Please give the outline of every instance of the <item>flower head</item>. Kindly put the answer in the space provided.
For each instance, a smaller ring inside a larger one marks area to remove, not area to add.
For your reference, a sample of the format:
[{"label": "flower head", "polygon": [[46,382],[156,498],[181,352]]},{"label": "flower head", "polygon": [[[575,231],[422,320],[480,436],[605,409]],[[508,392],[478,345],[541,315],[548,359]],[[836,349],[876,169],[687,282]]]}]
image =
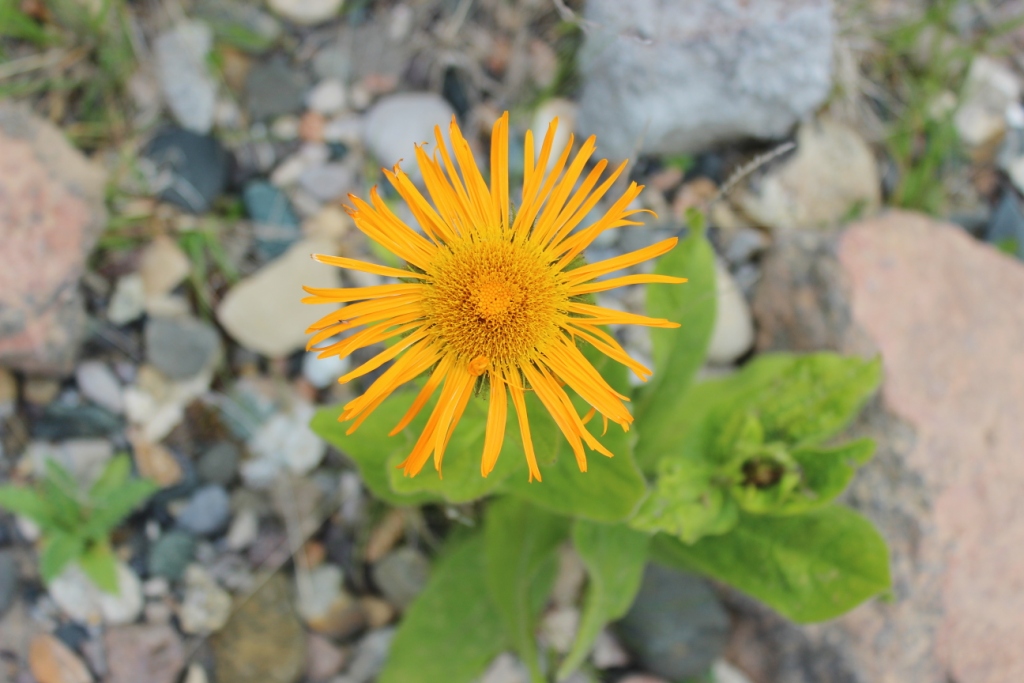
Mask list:
[{"label": "flower head", "polygon": [[[357,288],[309,289],[305,303],[342,303],[346,305],[311,326],[310,348],[344,332],[351,335],[318,349],[321,356],[346,356],[359,349],[394,338],[398,341],[338,380],[343,383],[392,363],[362,394],[345,405],[339,421],[353,420],[349,434],[398,387],[426,373],[428,377],[410,408],[391,433],[402,431],[437,392],[439,397],[412,451],[400,466],[409,477],[419,472],[432,454],[439,474],[447,443],[475,391],[483,391],[489,402],[480,473],[485,477],[493,469],[502,447],[510,401],[516,412],[531,480],[541,478],[533,448],[524,393],[533,390],[572,446],[580,471],[588,469],[584,446],[611,458],[612,454],[585,427],[595,412],[627,429],[633,419],[625,404],[628,398],[614,390],[583,355],[577,344],[588,343],[646,380],[651,371],[631,358],[601,326],[617,323],[676,328],[676,323],[608,309],[586,302],[587,295],[634,283],[682,283],[684,279],[647,273],[601,280],[597,278],[666,253],[677,243],[675,237],[602,262],[580,266],[580,254],[602,231],[638,223],[628,218],[642,210],[628,208],[644,187],[633,183],[599,220],[577,229],[625,169],[625,162],[599,184],[608,162],[601,159],[580,182],[585,166],[595,150],[595,138],[588,139],[570,164],[571,140],[555,161],[550,158],[557,120],[550,125],[536,160],[531,131],[525,135],[526,159],[521,203],[513,215],[508,184],[508,112],[493,125],[489,187],[454,119],[449,129],[454,161],[436,127],[437,149],[431,157],[418,145],[415,152],[430,201],[398,166],[384,174],[410,208],[420,232],[399,219],[372,189],[369,203],[351,194],[349,212],[359,230],[407,263],[405,270],[338,256],[313,255],[318,262],[399,279],[396,283]],[[564,387],[573,390],[592,407],[588,415],[579,416]]]}]

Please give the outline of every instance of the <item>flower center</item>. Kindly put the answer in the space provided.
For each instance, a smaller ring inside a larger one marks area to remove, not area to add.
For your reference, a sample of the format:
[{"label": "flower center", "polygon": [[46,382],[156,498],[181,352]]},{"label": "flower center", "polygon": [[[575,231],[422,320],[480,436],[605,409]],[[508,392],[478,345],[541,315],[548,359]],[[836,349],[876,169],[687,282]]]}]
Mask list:
[{"label": "flower center", "polygon": [[556,284],[555,272],[535,247],[501,240],[488,240],[477,242],[461,242],[440,250],[433,266],[434,282],[426,301],[428,313],[440,337],[468,363],[475,364],[471,369],[476,375],[490,364],[523,360],[557,334],[559,309],[564,310],[567,299],[566,287]]}]

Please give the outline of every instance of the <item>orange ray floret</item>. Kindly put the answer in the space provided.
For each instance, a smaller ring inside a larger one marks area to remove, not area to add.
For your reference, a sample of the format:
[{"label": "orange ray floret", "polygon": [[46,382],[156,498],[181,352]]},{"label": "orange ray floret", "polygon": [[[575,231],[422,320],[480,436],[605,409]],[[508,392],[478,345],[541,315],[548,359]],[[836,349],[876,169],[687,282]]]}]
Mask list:
[{"label": "orange ray floret", "polygon": [[[522,203],[512,214],[508,175],[508,112],[494,124],[491,141],[490,186],[481,174],[469,145],[453,119],[449,129],[450,148],[446,146],[440,128],[434,129],[437,143],[433,155],[419,144],[414,150],[426,191],[425,196],[399,167],[383,172],[410,210],[420,230],[405,224],[372,189],[369,202],[353,196],[347,210],[362,233],[407,263],[405,270],[338,256],[315,254],[313,258],[321,263],[402,280],[395,283],[356,288],[308,288],[305,303],[345,304],[309,327],[310,345],[322,356],[342,356],[389,339],[397,341],[339,379],[344,383],[387,365],[386,370],[360,395],[347,404],[339,419],[351,422],[350,434],[399,387],[426,374],[427,380],[392,435],[406,428],[435,395],[439,396],[413,448],[400,466],[408,477],[416,475],[431,458],[440,475],[446,448],[469,401],[480,392],[489,403],[481,464],[482,477],[492,472],[502,449],[511,404],[519,425],[530,480],[541,480],[527,415],[526,391],[533,392],[569,441],[581,472],[587,470],[586,449],[613,456],[585,426],[596,413],[627,430],[633,419],[626,406],[627,398],[613,389],[576,347],[583,342],[632,370],[645,382],[651,371],[633,359],[601,326],[615,323],[676,328],[675,322],[612,310],[585,302],[586,295],[628,285],[685,282],[683,278],[639,273],[599,279],[663,254],[676,245],[674,238],[602,262],[576,267],[577,256],[603,231],[639,223],[630,218],[643,210],[628,208],[644,188],[633,182],[604,215],[586,226],[582,223],[626,167],[621,164],[601,183],[608,162],[602,159],[584,176],[584,171],[597,146],[592,136],[571,160],[572,142],[552,158],[557,119],[551,123],[535,159],[532,131],[526,133]],[[578,415],[567,389],[590,405],[585,416]]]}]

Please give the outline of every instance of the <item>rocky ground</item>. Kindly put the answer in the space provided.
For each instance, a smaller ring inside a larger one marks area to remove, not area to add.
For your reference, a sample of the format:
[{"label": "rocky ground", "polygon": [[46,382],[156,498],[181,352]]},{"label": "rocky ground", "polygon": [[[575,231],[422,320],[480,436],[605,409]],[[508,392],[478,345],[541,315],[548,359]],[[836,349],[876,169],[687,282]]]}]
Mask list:
[{"label": "rocky ground", "polygon": [[[850,499],[876,521],[894,549],[894,595],[823,627],[797,628],[725,589],[667,571],[650,571],[631,615],[601,635],[580,682],[657,683],[695,656],[708,658],[718,683],[919,682],[999,683],[1024,680],[1024,659],[1006,645],[1020,640],[1024,521],[1014,506],[1024,489],[1020,459],[1024,332],[1024,212],[1024,36],[1016,3],[830,2],[823,0],[688,3],[687,11],[659,10],[667,2],[600,0],[268,0],[266,5],[229,0],[72,6],[0,1],[22,18],[0,33],[0,480],[30,482],[52,457],[85,486],[116,453],[126,452],[161,491],[114,537],[122,594],[103,596],[75,569],[46,586],[39,577],[33,525],[0,512],[0,683],[372,682],[383,661],[396,624],[429,575],[432,556],[448,527],[472,510],[392,509],[368,497],[353,466],[306,426],[316,406],[342,402],[354,389],[335,384],[349,362],[306,354],[304,329],[324,312],[298,303],[300,287],[342,285],[338,270],[310,264],[311,251],[380,259],[340,207],[349,192],[364,196],[399,159],[411,173],[412,147],[456,115],[482,163],[492,121],[510,109],[514,147],[558,115],[567,134],[597,135],[600,155],[632,160],[629,177],[648,186],[638,201],[658,214],[644,225],[606,232],[586,256],[600,260],[681,232],[690,208],[707,209],[718,260],[718,316],[706,373],[724,373],[761,351],[829,349],[882,355],[888,376],[881,397],[855,429],[878,438],[881,452],[851,490]],[[540,636],[555,651],[572,643],[584,573],[579,559],[568,551]],[[480,683],[526,682],[525,672],[512,654],[500,656]],[[643,290],[634,286],[608,293],[603,305],[642,312]],[[621,341],[640,361],[650,356],[650,339],[630,328]],[[372,285],[377,276],[345,273],[349,285]],[[521,177],[524,156],[512,153],[510,173]],[[770,158],[728,181],[766,152]]]}]

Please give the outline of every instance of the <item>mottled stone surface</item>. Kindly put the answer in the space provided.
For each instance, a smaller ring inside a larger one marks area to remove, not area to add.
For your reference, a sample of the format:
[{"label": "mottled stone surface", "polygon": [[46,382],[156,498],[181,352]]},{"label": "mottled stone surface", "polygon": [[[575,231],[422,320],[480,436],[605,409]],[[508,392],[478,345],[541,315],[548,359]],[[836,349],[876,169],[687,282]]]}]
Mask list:
[{"label": "mottled stone surface", "polygon": [[821,104],[831,89],[833,18],[829,0],[692,0],[683,6],[674,0],[591,0],[585,4],[586,41],[579,59],[583,87],[580,99],[579,131],[597,135],[600,154],[620,159],[647,152],[659,154],[689,152],[745,137],[774,138],[782,135]]},{"label": "mottled stone surface", "polygon": [[4,254],[6,266],[0,270],[0,364],[38,374],[69,374],[84,330],[85,316],[77,286],[88,255],[105,224],[104,189],[105,173],[71,146],[56,127],[19,106],[2,104],[0,110],[0,253]]},{"label": "mottled stone surface", "polygon": [[[860,472],[847,497],[877,523],[890,545],[893,557],[893,601],[873,601],[826,625],[798,629],[738,599],[733,606],[742,615],[731,656],[759,682],[800,683],[823,680],[857,683],[1007,683],[1024,680],[1024,657],[1019,646],[1024,628],[1024,522],[1019,503],[1024,497],[1023,423],[1019,417],[1024,395],[1024,266],[953,227],[913,213],[895,211],[848,227],[838,236],[814,238],[806,252],[815,258],[798,258],[799,249],[790,241],[788,256],[768,268],[755,310],[762,325],[761,347],[833,348],[849,352],[881,354],[886,372],[881,396],[852,430],[858,435],[874,436],[880,445],[877,457]],[[794,304],[787,313],[780,303],[787,295]]]}]

